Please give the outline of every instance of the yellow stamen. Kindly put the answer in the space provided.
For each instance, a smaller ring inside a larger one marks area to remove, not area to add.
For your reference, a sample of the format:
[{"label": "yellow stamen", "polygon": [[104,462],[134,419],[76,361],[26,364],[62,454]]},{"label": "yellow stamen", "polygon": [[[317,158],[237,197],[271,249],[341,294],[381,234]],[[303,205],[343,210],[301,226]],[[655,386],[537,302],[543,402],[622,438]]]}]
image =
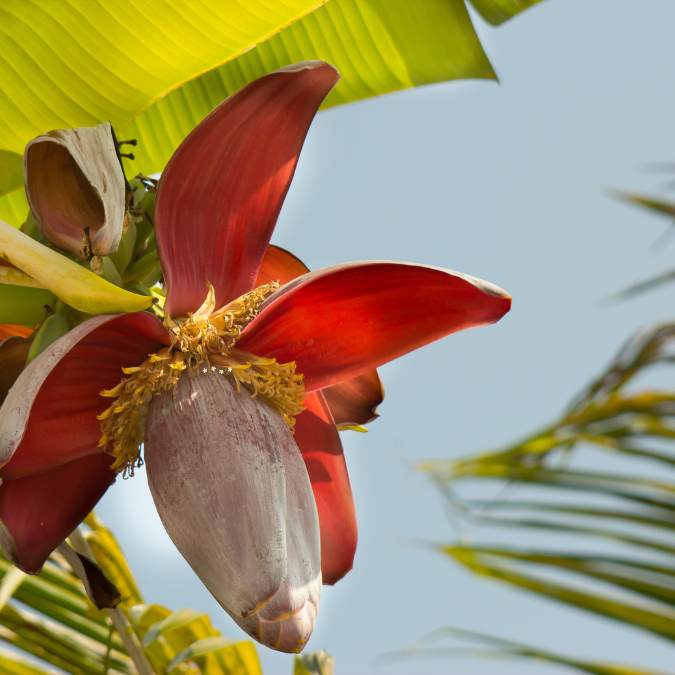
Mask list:
[{"label": "yellow stamen", "polygon": [[362,425],[354,424],[345,423],[341,424],[336,424],[338,431],[344,431],[349,430],[361,433],[366,433],[369,431],[368,428]]},{"label": "yellow stamen", "polygon": [[143,465],[139,450],[143,440],[148,409],[153,396],[173,389],[186,369],[199,369],[204,373],[215,373],[231,377],[239,392],[242,385],[251,393],[276,409],[291,428],[295,425],[295,416],[303,410],[304,392],[303,375],[296,373],[296,362],[279,364],[276,360],[239,352],[233,349],[243,329],[258,313],[265,300],[280,287],[276,281],[257,288],[214,312],[215,294],[211,286],[204,303],[197,311],[185,318],[175,320],[166,316],[164,323],[171,337],[171,346],[150,355],[141,365],[123,368],[124,377],[117,386],[101,391],[101,396],[114,399],[109,407],[98,416],[103,431],[98,444],[116,459],[111,468],[122,472],[124,477],[133,476],[135,468]]},{"label": "yellow stamen", "polygon": [[228,355],[211,355],[211,362],[220,366],[218,372],[224,370],[226,374],[232,376],[239,392],[242,384],[251,392],[252,397],[259,397],[278,410],[289,427],[293,428],[295,424],[295,416],[303,411],[304,391],[304,379],[302,374],[296,373],[296,363],[292,362],[280,364],[275,359],[263,358],[241,352],[234,351]]},{"label": "yellow stamen", "polygon": [[279,282],[271,282],[255,289],[241,296],[217,311],[213,311],[215,299],[213,288],[210,286],[205,302],[197,311],[182,320],[165,319],[165,325],[171,335],[174,347],[186,355],[190,366],[195,366],[203,361],[209,361],[209,354],[223,354],[231,350],[243,329],[258,313],[261,306],[266,299],[279,288]]},{"label": "yellow stamen", "polygon": [[[141,466],[140,447],[143,439],[149,403],[154,395],[162,391],[169,391],[177,384],[181,371],[170,367],[174,361],[182,361],[182,353],[171,353],[170,348],[166,348],[161,355],[152,354],[139,366],[132,369],[122,369],[127,375],[113,390],[104,390],[100,395],[108,397],[114,396],[114,402],[96,418],[101,422],[102,435],[98,445],[116,458],[111,469],[123,472],[124,477],[133,476],[135,468]],[[162,355],[166,358],[156,358]]]}]

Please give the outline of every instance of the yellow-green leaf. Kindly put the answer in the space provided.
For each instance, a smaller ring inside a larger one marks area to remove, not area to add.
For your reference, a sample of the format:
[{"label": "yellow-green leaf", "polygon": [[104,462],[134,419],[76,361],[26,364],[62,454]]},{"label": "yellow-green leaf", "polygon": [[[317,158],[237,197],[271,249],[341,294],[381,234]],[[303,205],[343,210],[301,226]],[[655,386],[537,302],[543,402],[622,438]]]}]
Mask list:
[{"label": "yellow-green leaf", "polygon": [[675,640],[675,613],[668,611],[655,611],[647,605],[627,602],[605,593],[589,592],[567,585],[541,579],[535,576],[522,573],[509,566],[493,563],[490,558],[471,548],[448,546],[442,551],[477,575],[498,580],[520,589],[615,620],[671,640]]},{"label": "yellow-green leaf", "polygon": [[183,662],[190,660],[198,660],[207,656],[217,653],[222,663],[222,672],[228,675],[262,675],[262,671],[255,647],[252,642],[248,641],[235,642],[221,636],[216,636],[202,639],[197,641],[178,655],[167,667],[168,672]]},{"label": "yellow-green leaf", "polygon": [[0,610],[4,607],[24,580],[27,574],[21,570],[15,567],[12,567],[4,574],[0,583]]},{"label": "yellow-green leaf", "polygon": [[47,290],[20,286],[9,285],[0,283],[0,323],[13,323],[32,327],[43,321],[47,314],[47,308],[52,306],[55,301],[55,296]]},{"label": "yellow-green leaf", "polygon": [[140,604],[143,600],[142,596],[134,577],[114,535],[94,518],[93,514],[88,517],[87,522],[91,527],[93,521],[97,525],[84,535],[98,563],[106,575],[119,590],[122,597],[122,605],[128,607]]},{"label": "yellow-green leaf", "polygon": [[0,75],[3,116],[0,122],[1,149],[22,154],[27,141],[50,129],[91,125],[107,119],[118,125],[132,118],[159,98],[187,81],[237,56],[322,4],[323,0],[250,1],[194,0],[188,2],[163,2],[160,7],[141,0],[88,0],[85,7],[80,0],[45,2],[30,0],[5,0],[0,7]]},{"label": "yellow-green leaf", "polygon": [[[20,227],[25,220],[28,213],[29,207],[24,189],[20,188],[12,191],[0,197],[0,220],[10,223],[14,227]],[[0,196],[3,192],[0,188]]]},{"label": "yellow-green leaf", "polygon": [[53,343],[69,331],[73,327],[65,311],[59,311],[47,317],[35,334],[31,342],[31,345],[26,359],[26,363],[30,362]]},{"label": "yellow-green leaf", "polygon": [[[90,125],[109,119],[123,138],[138,138],[137,160],[128,166],[131,172],[159,172],[176,146],[215,104],[251,80],[290,62],[319,58],[336,65],[343,77],[325,105],[345,103],[409,87],[456,79],[492,78],[496,77],[473,27],[464,0],[287,0],[272,3],[266,0],[195,0],[189,3],[164,3],[159,13],[142,0],[89,0],[85,13],[77,0],[48,3],[22,0],[5,0],[0,8],[0,103],[4,112],[0,125],[0,190],[0,217],[14,224],[25,216],[25,201],[18,174],[20,156],[28,140],[51,129]],[[535,0],[482,0],[475,6],[495,24],[534,4]]]},{"label": "yellow-green leaf", "polygon": [[157,638],[175,629],[189,625],[205,617],[204,613],[189,609],[180,609],[153,625],[143,637],[143,646],[146,647],[153,643]]},{"label": "yellow-green leaf", "polygon": [[[121,649],[121,643],[115,635],[111,640],[109,627],[100,613],[88,601],[80,583],[72,576],[59,569],[50,561],[38,576],[26,576],[15,590],[12,600],[16,599],[35,612],[58,624],[61,628],[68,629],[79,635],[97,643],[96,647],[100,653],[110,641],[115,650]],[[3,560],[0,564],[4,573],[3,581],[15,568]],[[62,587],[62,583],[67,584],[69,588]]]},{"label": "yellow-green leaf", "polygon": [[470,0],[475,8],[483,17],[487,21],[495,25],[501,24],[520,12],[542,1],[540,0]]},{"label": "yellow-green leaf", "polygon": [[337,67],[342,77],[326,100],[325,107],[345,103],[419,85],[463,78],[491,79],[495,76],[472,25],[463,0],[427,0],[413,4],[407,0],[331,0],[327,4],[254,49],[189,83],[150,106],[123,135],[139,138],[134,167],[146,173],[161,170],[173,150],[190,130],[219,102],[255,78],[289,63],[310,59],[324,60]]},{"label": "yellow-green leaf", "polygon": [[0,649],[0,671],[5,675],[47,675],[47,671],[39,668],[33,664],[10,653]]},{"label": "yellow-green leaf", "polygon": [[5,186],[5,191],[10,191],[16,189],[21,188],[23,184],[23,159],[21,154],[5,150],[0,150],[0,186]]}]

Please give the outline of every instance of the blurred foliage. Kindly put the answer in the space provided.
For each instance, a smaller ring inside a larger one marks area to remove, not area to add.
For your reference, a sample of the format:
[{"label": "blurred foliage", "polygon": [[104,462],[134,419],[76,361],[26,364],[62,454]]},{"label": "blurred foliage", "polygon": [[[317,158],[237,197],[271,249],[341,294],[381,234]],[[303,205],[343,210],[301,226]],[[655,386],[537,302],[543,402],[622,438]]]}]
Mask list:
[{"label": "blurred foliage", "polygon": [[[334,64],[343,77],[325,105],[342,104],[413,86],[457,79],[496,78],[471,22],[464,0],[287,0],[281,4],[260,0],[197,0],[187,3],[135,0],[89,0],[86,13],[74,2],[27,2],[23,0],[4,0],[0,7],[0,99],[4,113],[0,125],[0,196],[0,219],[19,226],[27,210],[21,183],[22,150],[29,140],[51,129],[92,125],[109,119],[122,137],[139,140],[130,172],[160,172],[173,151],[192,128],[220,101],[249,82],[273,70],[298,61],[320,59]],[[491,23],[498,24],[541,0],[472,0],[474,7]]]},{"label": "blurred foliage", "polygon": [[[254,643],[250,641],[233,641],[223,636],[214,627],[206,614],[189,609],[171,610],[160,605],[146,603],[114,536],[92,513],[70,539],[72,549],[96,564],[87,563],[87,585],[114,584],[117,590],[116,606],[97,609],[90,599],[81,578],[75,574],[63,547],[52,555],[39,575],[33,576],[24,573],[0,558],[0,641],[9,648],[0,650],[0,673],[11,675],[41,675],[54,672],[54,667],[64,672],[96,675],[124,673],[157,673],[233,675],[261,675],[262,671]],[[323,653],[296,658],[295,673],[331,675],[332,659]]]},{"label": "blurred foliage", "polygon": [[334,661],[332,657],[325,652],[317,652],[298,656],[295,660],[294,675],[334,675]]},{"label": "blurred foliage", "polygon": [[[624,666],[593,662],[569,657],[547,650],[456,627],[447,627],[428,636],[416,646],[405,651],[389,655],[390,658],[419,658],[419,656],[443,658],[454,657],[471,657],[495,660],[531,659],[541,663],[563,666],[576,671],[593,675],[664,675],[657,672]],[[444,640],[450,640],[451,644],[445,645]]]},{"label": "blurred foliage", "polygon": [[[422,467],[440,485],[461,528],[468,525],[476,532],[508,530],[509,541],[518,541],[517,530],[530,532],[529,541],[541,539],[541,545],[520,546],[459,541],[440,547],[441,552],[475,574],[603,617],[668,640],[675,640],[675,472],[675,391],[639,386],[636,379],[658,364],[672,364],[675,360],[675,324],[659,324],[641,331],[625,344],[603,374],[582,391],[557,421],[506,448],[461,459],[425,463]],[[497,497],[487,499],[462,499],[458,490],[460,482],[487,483],[498,487]],[[604,665],[556,658],[557,662],[589,672],[647,672],[634,669],[610,670]],[[500,652],[540,658],[534,649],[507,646],[502,642],[492,641]],[[588,456],[597,458],[601,452],[603,469],[588,468]],[[561,548],[566,536],[574,546]]]},{"label": "blurred foliage", "polygon": [[47,290],[35,288],[5,284],[0,284],[0,324],[11,323],[17,323],[32,327],[44,320],[47,315],[47,309],[55,300],[54,295]]},{"label": "blurred foliage", "polygon": [[[507,447],[462,459],[425,463],[422,467],[442,490],[460,529],[470,528],[474,534],[507,531],[511,542],[518,531],[531,533],[528,541],[542,541],[539,547],[505,545],[461,540],[440,547],[441,552],[473,573],[669,640],[675,639],[675,483],[675,390],[640,385],[654,367],[675,364],[675,323],[647,326],[626,342],[601,376],[584,389],[554,423]],[[639,675],[653,671],[565,657],[548,651],[457,628],[449,628],[433,635],[432,642],[448,634],[481,645],[481,649],[429,646],[429,640],[421,650],[426,654],[474,654],[479,656],[535,659],[598,675]],[[619,192],[617,198],[670,219],[675,219],[675,202],[640,194]],[[615,299],[627,299],[675,280],[675,270],[670,270],[625,288]],[[488,499],[463,499],[458,490],[464,481],[496,487],[496,495]],[[602,470],[587,465],[599,452],[603,454]],[[575,545],[561,548],[566,536]]]},{"label": "blurred foliage", "polygon": [[[672,228],[675,224],[675,202],[642,194],[625,192],[616,192],[616,197],[626,202],[665,217],[671,220],[671,226],[666,233],[672,235]],[[617,300],[624,300],[629,299],[660,287],[675,280],[675,269],[669,269],[648,278],[632,284],[622,290],[613,297]]]},{"label": "blurred foliage", "polygon": [[[60,551],[53,554],[39,575],[28,576],[1,559],[0,603],[0,640],[13,648],[36,659],[27,666],[24,658],[9,652],[0,654],[0,672],[33,673],[51,672],[41,668],[41,661],[71,673],[134,673],[142,671],[130,654],[129,644],[134,644],[145,659],[150,673],[221,673],[231,675],[256,675],[261,672],[254,643],[228,641],[214,628],[206,615],[190,610],[172,611],[159,605],[145,603],[113,534],[91,514],[75,548],[84,547],[119,590],[121,599],[117,608],[98,609],[91,603],[80,579],[76,576]],[[127,629],[123,639],[118,628],[119,624]]]}]

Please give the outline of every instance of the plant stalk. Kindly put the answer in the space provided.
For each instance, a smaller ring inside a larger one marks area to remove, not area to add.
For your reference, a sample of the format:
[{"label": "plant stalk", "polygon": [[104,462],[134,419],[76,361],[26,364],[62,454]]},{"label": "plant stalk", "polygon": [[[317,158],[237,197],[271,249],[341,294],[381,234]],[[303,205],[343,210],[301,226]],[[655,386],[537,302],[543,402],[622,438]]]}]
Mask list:
[{"label": "plant stalk", "polygon": [[[134,664],[136,670],[139,675],[154,675],[154,671],[150,663],[143,652],[142,647],[132,627],[123,611],[118,608],[108,608],[105,611],[119,635],[123,643],[128,655]],[[89,557],[91,560],[95,560],[93,553],[86,539],[78,528],[70,535],[70,539],[75,547],[83,554]],[[74,574],[78,574],[77,570],[73,568]],[[84,584],[87,580],[80,577]]]}]

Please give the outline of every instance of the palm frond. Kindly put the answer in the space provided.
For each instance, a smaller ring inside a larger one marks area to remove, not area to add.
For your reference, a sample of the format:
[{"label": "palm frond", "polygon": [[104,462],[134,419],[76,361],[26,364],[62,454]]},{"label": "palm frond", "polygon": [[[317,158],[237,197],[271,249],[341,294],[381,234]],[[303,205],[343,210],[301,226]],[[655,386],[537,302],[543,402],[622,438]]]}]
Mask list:
[{"label": "palm frond", "polygon": [[[632,192],[614,191],[614,196],[623,201],[647,210],[658,215],[664,216],[671,220],[671,224],[675,223],[675,202],[665,199]],[[660,287],[675,280],[675,269],[670,269],[632,284],[623,289],[609,298],[610,301],[620,301],[629,299]],[[666,237],[672,234],[670,227],[665,233]]]},{"label": "palm frond", "polygon": [[[595,675],[666,675],[652,670],[603,662],[592,661],[570,657],[553,651],[500,638],[475,631],[449,626],[434,632],[415,646],[403,651],[388,655],[390,659],[429,657],[476,657],[503,660],[527,659],[568,668],[575,671]],[[450,639],[454,644],[447,645],[438,643]]]},{"label": "palm frond", "polygon": [[[19,675],[53,672],[54,667],[65,672],[97,675],[145,672],[178,674],[209,673],[216,675],[261,675],[262,671],[254,644],[249,641],[232,641],[221,635],[205,614],[189,610],[172,611],[165,607],[145,604],[132,573],[115,538],[92,513],[85,523],[71,538],[73,549],[62,548],[51,556],[38,576],[27,575],[0,558],[0,641],[8,646],[9,651],[0,651],[0,672]],[[103,598],[111,597],[110,587],[114,588],[116,601],[98,609],[89,598],[104,588]]]},{"label": "palm frond", "polygon": [[[426,462],[421,466],[444,491],[461,531],[468,533],[460,541],[438,546],[441,552],[473,573],[616,622],[672,642],[675,638],[675,455],[675,391],[637,385],[653,366],[674,363],[675,324],[657,324],[637,333],[622,348],[603,373],[580,392],[557,420],[523,439],[501,449],[452,460]],[[465,497],[466,484],[495,488],[494,498]],[[503,542],[506,530],[512,539],[514,530],[528,533],[527,544],[516,547]],[[641,672],[632,670],[588,670],[584,672]]]}]

